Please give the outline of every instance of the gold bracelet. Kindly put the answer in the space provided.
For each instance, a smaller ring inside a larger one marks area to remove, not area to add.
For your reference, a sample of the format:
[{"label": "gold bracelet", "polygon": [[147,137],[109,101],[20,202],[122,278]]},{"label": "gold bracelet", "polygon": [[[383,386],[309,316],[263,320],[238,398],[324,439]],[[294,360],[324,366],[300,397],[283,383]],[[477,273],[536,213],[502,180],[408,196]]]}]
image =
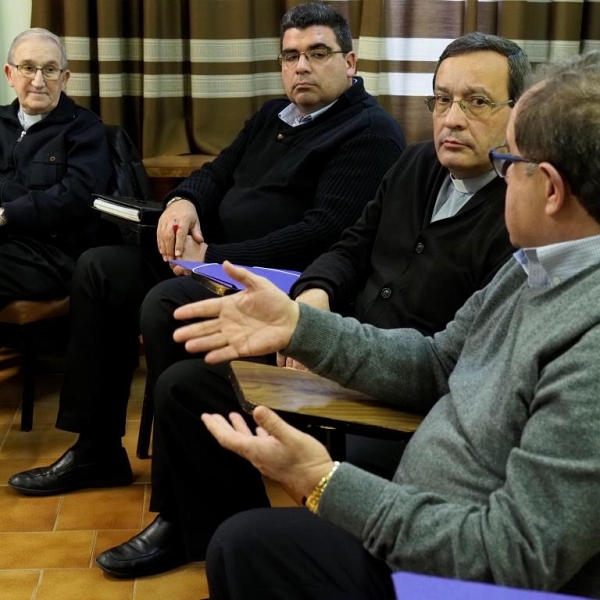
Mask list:
[{"label": "gold bracelet", "polygon": [[318,505],[328,483],[340,464],[340,461],[335,461],[332,468],[319,482],[308,497],[302,502],[312,513],[316,514],[318,510]]},{"label": "gold bracelet", "polygon": [[166,203],[165,208],[169,207],[172,204],[178,201],[183,200],[187,200],[187,198],[179,197],[177,196],[172,198]]}]

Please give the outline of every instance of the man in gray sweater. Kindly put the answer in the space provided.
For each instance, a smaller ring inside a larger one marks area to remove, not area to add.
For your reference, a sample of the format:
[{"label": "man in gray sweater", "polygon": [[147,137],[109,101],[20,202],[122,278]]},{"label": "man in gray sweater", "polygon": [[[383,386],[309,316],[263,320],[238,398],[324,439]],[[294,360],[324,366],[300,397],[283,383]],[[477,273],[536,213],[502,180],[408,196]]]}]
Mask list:
[{"label": "man in gray sweater", "polygon": [[175,313],[178,319],[208,318],[179,328],[174,335],[191,352],[210,351],[205,360],[210,363],[279,350],[344,386],[368,392],[403,409],[428,413],[407,447],[391,482],[346,463],[334,463],[321,443],[291,427],[263,406],[253,411],[259,434],[254,436],[240,415],[202,415],[205,424],[222,445],[248,459],[264,474],[280,482],[297,502],[306,497],[306,509],[256,509],[229,518],[214,534],[206,556],[211,599],[393,598],[391,571],[402,570],[539,590],[553,590],[600,598],[600,400],[600,160],[600,52],[594,52],[554,66],[519,100],[508,123],[506,145],[489,153],[495,168],[507,180],[506,220],[512,243],[519,249],[488,286],[471,297],[444,331],[429,338],[412,329],[382,330],[292,301],[264,280],[230,264],[225,268],[248,289],[233,296],[183,306]]}]

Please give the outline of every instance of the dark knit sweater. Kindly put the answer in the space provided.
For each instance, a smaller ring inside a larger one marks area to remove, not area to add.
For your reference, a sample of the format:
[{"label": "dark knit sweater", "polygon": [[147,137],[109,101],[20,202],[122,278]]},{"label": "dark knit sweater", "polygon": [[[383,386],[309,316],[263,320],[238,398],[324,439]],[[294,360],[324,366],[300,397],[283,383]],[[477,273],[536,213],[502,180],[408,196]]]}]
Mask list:
[{"label": "dark knit sweater", "polygon": [[287,268],[301,270],[338,240],[342,231],[356,221],[367,202],[373,198],[384,174],[400,155],[405,143],[401,128],[364,89],[362,80],[358,79],[337,101],[332,107],[311,122],[293,128],[279,119],[278,113],[290,103],[285,99],[269,101],[250,119],[232,144],[213,161],[192,174],[164,199],[182,196],[194,202],[199,215],[202,231],[208,244],[206,261],[221,262],[226,259],[239,264]]},{"label": "dark knit sweater", "polygon": [[344,233],[339,243],[309,266],[292,289],[292,298],[308,288],[321,288],[328,293],[332,310],[383,328],[413,327],[425,333],[440,331],[472,293],[485,286],[514,250],[510,244],[504,221],[504,198],[506,186],[503,180],[496,178],[478,192],[452,217],[430,223],[438,193],[449,171],[438,162],[433,141],[411,145],[387,174],[374,201],[370,202],[358,222]]}]

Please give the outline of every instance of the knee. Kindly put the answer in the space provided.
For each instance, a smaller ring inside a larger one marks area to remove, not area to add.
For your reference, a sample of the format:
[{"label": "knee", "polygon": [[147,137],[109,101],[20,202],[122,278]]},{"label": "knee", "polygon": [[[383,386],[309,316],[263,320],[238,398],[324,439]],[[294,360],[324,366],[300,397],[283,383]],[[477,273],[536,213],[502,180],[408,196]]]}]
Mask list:
[{"label": "knee", "polygon": [[223,566],[227,571],[227,562],[240,556],[249,556],[256,557],[257,550],[264,545],[264,526],[268,527],[274,510],[270,508],[259,508],[241,512],[230,517],[220,524],[212,536],[207,549],[206,559],[207,573],[209,569],[214,573]]},{"label": "knee", "polygon": [[172,330],[174,325],[173,312],[180,304],[178,297],[177,290],[180,284],[179,279],[170,279],[161,282],[151,288],[143,300],[140,312],[140,326],[142,334],[150,338],[156,330],[167,322]]}]

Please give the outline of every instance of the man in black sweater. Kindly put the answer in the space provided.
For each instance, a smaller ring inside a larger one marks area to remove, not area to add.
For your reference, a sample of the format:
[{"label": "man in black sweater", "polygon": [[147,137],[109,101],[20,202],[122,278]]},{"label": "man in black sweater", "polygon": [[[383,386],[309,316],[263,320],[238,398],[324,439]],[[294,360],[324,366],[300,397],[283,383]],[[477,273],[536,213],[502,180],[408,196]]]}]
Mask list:
[{"label": "man in black sweater", "polygon": [[[429,333],[443,329],[457,307],[486,282],[512,252],[503,217],[505,184],[496,176],[489,161],[488,150],[502,142],[511,107],[524,88],[530,69],[526,56],[515,43],[495,36],[472,34],[452,42],[440,58],[434,79],[434,96],[427,101],[433,115],[435,142],[414,145],[406,162],[402,156],[384,180],[359,225],[343,236],[363,251],[348,261],[356,261],[356,285],[352,275],[341,277],[334,270],[332,278],[340,283],[339,308],[355,300],[356,316],[389,326],[412,325]],[[155,408],[151,509],[160,513],[151,525],[127,542],[100,555],[97,563],[107,572],[118,577],[138,577],[164,571],[190,560],[203,560],[209,539],[219,524],[230,515],[249,508],[269,505],[260,474],[248,463],[221,448],[198,420],[203,412],[225,414],[239,407],[228,379],[228,366],[207,364],[166,338],[174,330],[173,306],[152,291],[142,310],[143,339],[160,340],[178,360],[163,371],[154,388]],[[153,307],[163,304],[163,317],[146,305],[153,296]],[[389,306],[370,309],[372,301],[390,300]],[[309,278],[305,294],[319,290]],[[154,333],[161,322],[166,324],[161,336]]]},{"label": "man in black sweater", "polygon": [[365,90],[362,80],[356,76],[356,58],[347,21],[331,7],[317,3],[294,8],[284,18],[281,28],[281,72],[287,99],[269,101],[248,121],[233,143],[212,162],[197,171],[165,198],[165,209],[158,226],[158,252],[134,246],[105,247],[86,252],[77,263],[71,296],[72,323],[66,370],[56,427],[80,434],[76,444],[51,465],[18,473],[8,480],[12,488],[25,495],[51,495],[89,487],[126,485],[132,482],[131,464],[121,444],[133,371],[138,361],[138,312],[147,292],[157,284],[143,311],[153,328],[144,332],[150,389],[157,374],[172,362],[187,355],[171,351],[173,307],[205,297],[204,288],[189,277],[175,277],[167,261],[175,257],[187,260],[220,261],[226,258],[241,264],[301,270],[339,239],[343,229],[354,223],[374,194],[386,171],[398,158],[406,143],[400,127]]}]

